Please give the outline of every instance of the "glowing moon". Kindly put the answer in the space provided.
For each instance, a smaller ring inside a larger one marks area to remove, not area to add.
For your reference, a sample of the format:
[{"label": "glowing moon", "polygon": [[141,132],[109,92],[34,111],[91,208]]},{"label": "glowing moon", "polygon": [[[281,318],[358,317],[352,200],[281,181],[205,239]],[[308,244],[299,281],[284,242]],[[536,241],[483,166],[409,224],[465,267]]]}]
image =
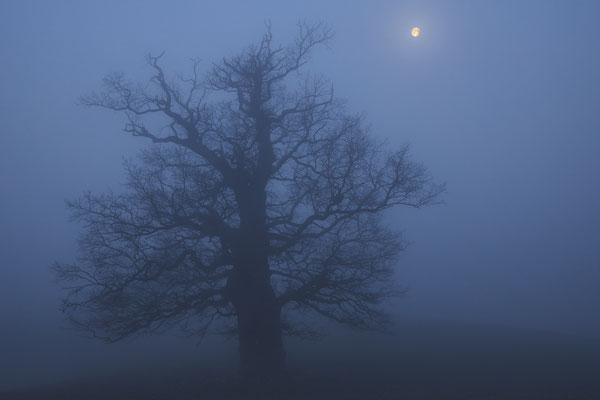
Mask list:
[{"label": "glowing moon", "polygon": [[416,27],[414,27],[411,31],[411,35],[416,38],[417,37],[420,35],[420,28]]}]

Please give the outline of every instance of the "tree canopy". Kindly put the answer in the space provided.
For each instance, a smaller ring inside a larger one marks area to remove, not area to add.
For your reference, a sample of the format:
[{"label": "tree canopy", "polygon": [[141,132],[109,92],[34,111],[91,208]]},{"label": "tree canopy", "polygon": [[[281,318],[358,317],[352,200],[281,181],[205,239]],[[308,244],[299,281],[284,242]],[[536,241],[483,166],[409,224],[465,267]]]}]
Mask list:
[{"label": "tree canopy", "polygon": [[444,187],[433,184],[425,168],[410,160],[407,146],[394,150],[368,132],[364,116],[347,112],[344,102],[336,98],[330,81],[304,70],[313,49],[330,41],[333,33],[325,25],[300,23],[296,39],[286,46],[275,45],[269,28],[260,42],[214,64],[205,75],[200,73],[200,63],[194,60],[190,75],[169,76],[161,65],[162,56],[147,56],[152,75],[146,83],[133,83],[123,74],[110,74],[103,80],[104,91],[84,97],[83,104],[120,112],[126,116],[125,131],[155,143],[143,152],[138,162],[127,162],[127,192],[96,195],[88,193],[68,204],[74,218],[86,224],[80,243],[80,256],[76,264],[56,264],[56,271],[70,286],[63,308],[76,323],[108,342],[176,325],[200,334],[226,329],[230,320],[242,336],[241,312],[250,303],[256,309],[248,325],[267,326],[257,313],[269,306],[277,316],[274,329],[288,333],[301,333],[298,315],[313,313],[355,328],[371,328],[386,320],[379,303],[397,291],[391,276],[403,243],[400,234],[383,222],[383,212],[395,206],[421,207],[436,202]]}]

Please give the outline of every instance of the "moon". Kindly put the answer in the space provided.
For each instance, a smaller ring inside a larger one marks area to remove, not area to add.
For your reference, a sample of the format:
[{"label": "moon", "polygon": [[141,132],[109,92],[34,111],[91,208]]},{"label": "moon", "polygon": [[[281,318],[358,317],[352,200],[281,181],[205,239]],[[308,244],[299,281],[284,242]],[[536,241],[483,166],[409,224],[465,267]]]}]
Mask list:
[{"label": "moon", "polygon": [[416,27],[414,27],[411,31],[411,35],[416,38],[417,37],[420,35],[420,28]]}]

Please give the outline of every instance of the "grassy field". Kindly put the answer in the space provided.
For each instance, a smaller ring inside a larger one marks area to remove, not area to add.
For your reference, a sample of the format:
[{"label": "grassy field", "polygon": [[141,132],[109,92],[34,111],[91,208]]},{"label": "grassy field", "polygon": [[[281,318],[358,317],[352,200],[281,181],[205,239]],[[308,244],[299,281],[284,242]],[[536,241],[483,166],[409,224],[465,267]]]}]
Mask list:
[{"label": "grassy field", "polygon": [[433,400],[456,399],[497,400],[501,399],[600,400],[600,346],[592,340],[546,333],[517,331],[511,329],[488,326],[413,321],[399,325],[395,335],[358,335],[345,333],[330,336],[319,342],[288,343],[292,382],[277,393],[250,395],[247,388],[235,379],[235,364],[230,367],[231,375],[199,363],[175,363],[171,360],[133,370],[116,372],[112,375],[98,376],[37,387],[24,388],[0,395],[1,399],[112,399],[116,400],[187,399],[242,399],[253,398],[296,399],[381,399]]}]

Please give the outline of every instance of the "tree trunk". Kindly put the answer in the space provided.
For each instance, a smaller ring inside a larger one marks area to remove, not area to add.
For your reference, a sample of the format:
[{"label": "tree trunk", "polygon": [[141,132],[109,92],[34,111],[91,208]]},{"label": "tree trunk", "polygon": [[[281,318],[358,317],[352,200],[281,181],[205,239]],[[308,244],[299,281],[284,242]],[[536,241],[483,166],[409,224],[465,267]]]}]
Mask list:
[{"label": "tree trunk", "polygon": [[284,373],[285,361],[280,317],[281,308],[270,281],[268,262],[268,241],[267,237],[265,205],[266,194],[264,189],[257,190],[253,187],[247,187],[245,191],[240,190],[238,200],[240,204],[240,236],[235,247],[234,268],[227,284],[227,289],[230,300],[235,308],[237,316],[239,341],[239,350],[242,375],[257,384],[276,383]]},{"label": "tree trunk", "polygon": [[241,373],[243,377],[259,385],[274,383],[284,375],[285,365],[285,355],[282,337],[280,315],[281,309],[270,283],[265,276],[257,276],[247,269],[237,269],[228,281],[228,289],[230,298],[236,310],[237,318]]},{"label": "tree trunk", "polygon": [[284,373],[285,363],[285,357],[281,332],[280,315],[280,308],[270,287],[264,287],[261,289],[249,291],[245,301],[238,305],[237,309],[238,319],[239,348],[241,367],[241,371],[244,377],[263,383],[279,378]]}]

